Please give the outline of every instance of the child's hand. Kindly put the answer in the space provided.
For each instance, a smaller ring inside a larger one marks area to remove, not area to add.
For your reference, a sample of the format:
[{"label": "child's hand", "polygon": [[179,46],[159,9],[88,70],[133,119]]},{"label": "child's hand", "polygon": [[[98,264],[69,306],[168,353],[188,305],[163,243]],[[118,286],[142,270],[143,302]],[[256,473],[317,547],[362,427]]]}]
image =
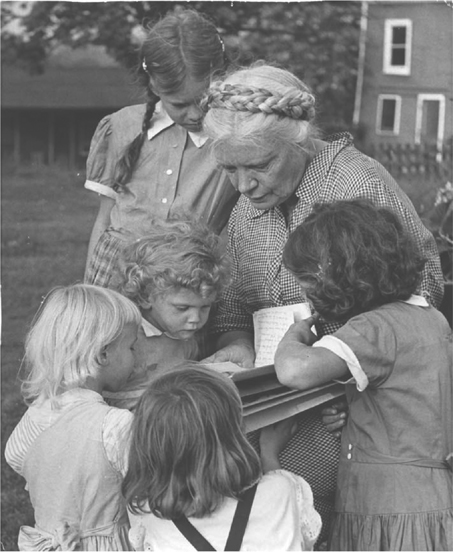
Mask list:
[{"label": "child's hand", "polygon": [[261,458],[264,472],[281,468],[278,456],[288,443],[291,438],[296,434],[298,427],[297,420],[293,417],[271,425],[262,429],[260,435],[260,440]]},{"label": "child's hand", "polygon": [[341,432],[347,421],[347,416],[348,406],[346,401],[340,401],[322,410],[322,421],[328,431],[338,438],[342,437],[341,436]]},{"label": "child's hand", "polygon": [[224,347],[209,357],[201,361],[201,363],[211,363],[232,362],[244,368],[250,369],[254,367],[255,353],[252,347],[249,347],[242,343],[234,343]]},{"label": "child's hand", "polygon": [[318,340],[317,335],[310,328],[319,320],[319,316],[320,315],[316,314],[306,319],[297,321],[290,326],[280,342],[283,343],[286,341],[297,341],[306,345],[311,345]]}]

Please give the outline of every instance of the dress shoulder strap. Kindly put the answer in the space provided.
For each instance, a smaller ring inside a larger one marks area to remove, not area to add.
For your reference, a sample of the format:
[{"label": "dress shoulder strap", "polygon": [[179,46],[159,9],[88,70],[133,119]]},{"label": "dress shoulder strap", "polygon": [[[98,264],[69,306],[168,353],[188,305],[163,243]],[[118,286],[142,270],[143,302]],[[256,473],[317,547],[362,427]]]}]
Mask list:
[{"label": "dress shoulder strap", "polygon": [[[224,551],[239,551],[241,547],[251,510],[258,483],[244,492],[238,502],[233,519]],[[215,551],[215,549],[191,523],[185,516],[172,520],[176,527],[182,534],[194,547],[198,551]]]},{"label": "dress shoulder strap", "polygon": [[252,507],[258,484],[257,483],[245,491],[240,499],[239,499],[225,548],[225,551],[238,551],[240,550]]},{"label": "dress shoulder strap", "polygon": [[213,551],[215,552],[215,548],[201,534],[189,521],[186,516],[182,516],[172,520],[175,526],[197,551]]}]

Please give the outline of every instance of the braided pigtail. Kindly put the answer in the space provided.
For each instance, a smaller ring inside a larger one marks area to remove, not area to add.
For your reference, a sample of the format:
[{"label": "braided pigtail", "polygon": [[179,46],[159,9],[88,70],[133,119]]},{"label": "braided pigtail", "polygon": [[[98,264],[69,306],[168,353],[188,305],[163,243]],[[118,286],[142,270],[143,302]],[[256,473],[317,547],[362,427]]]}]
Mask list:
[{"label": "braided pigtail", "polygon": [[146,138],[155,107],[160,98],[150,90],[150,84],[162,96],[180,91],[188,79],[198,82],[203,82],[215,72],[219,72],[224,69],[228,59],[225,53],[225,46],[214,24],[201,14],[193,10],[182,9],[171,12],[147,29],[147,35],[140,48],[137,75],[138,81],[147,89],[148,101],[141,131],[127,147],[116,166],[114,188],[118,191],[125,191]]},{"label": "braided pigtail", "polygon": [[288,117],[295,120],[310,121],[315,117],[315,99],[313,95],[307,91],[298,89],[294,87],[288,89],[283,93],[271,92],[265,89],[248,86],[244,86],[237,84],[227,84],[219,81],[212,84],[209,93],[202,101],[202,108],[205,112],[210,108],[216,108],[255,113],[275,114]]},{"label": "braided pigtail", "polygon": [[160,98],[148,88],[148,101],[143,119],[141,131],[126,148],[122,156],[118,161],[115,168],[114,187],[115,191],[121,191],[123,192],[127,190],[127,184],[130,180],[136,163],[140,154],[143,145],[146,139],[151,120],[154,114],[156,106]]}]

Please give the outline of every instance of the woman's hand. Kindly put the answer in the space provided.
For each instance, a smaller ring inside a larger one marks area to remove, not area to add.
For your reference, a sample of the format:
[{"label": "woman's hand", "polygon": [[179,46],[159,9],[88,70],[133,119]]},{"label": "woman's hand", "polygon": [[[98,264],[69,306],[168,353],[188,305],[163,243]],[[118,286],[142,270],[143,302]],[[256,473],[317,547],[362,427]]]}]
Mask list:
[{"label": "woman's hand", "polygon": [[260,446],[263,471],[265,473],[269,471],[281,468],[280,462],[278,456],[286,446],[292,437],[296,434],[298,427],[297,420],[293,417],[273,424],[262,429],[260,435]]},{"label": "woman's hand", "polygon": [[220,348],[216,353],[201,361],[203,363],[209,363],[232,362],[244,368],[249,369],[254,368],[255,354],[252,337],[249,333],[236,331],[238,332],[230,332],[220,337],[218,344]]},{"label": "woman's hand", "polygon": [[328,431],[334,435],[335,437],[340,438],[343,427],[346,425],[347,420],[347,416],[348,406],[346,401],[340,401],[322,410],[322,421]]}]

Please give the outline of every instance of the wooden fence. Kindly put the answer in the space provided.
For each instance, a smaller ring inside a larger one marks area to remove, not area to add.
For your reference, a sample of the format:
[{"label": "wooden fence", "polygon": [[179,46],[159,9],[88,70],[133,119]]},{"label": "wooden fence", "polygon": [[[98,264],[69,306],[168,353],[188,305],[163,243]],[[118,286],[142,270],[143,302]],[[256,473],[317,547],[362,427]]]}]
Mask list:
[{"label": "wooden fence", "polygon": [[421,144],[422,145],[407,144],[379,144],[373,147],[367,153],[378,161],[396,178],[403,175],[417,174],[439,179],[442,182],[452,181],[452,159],[453,141],[450,139],[439,151],[435,145]]}]

